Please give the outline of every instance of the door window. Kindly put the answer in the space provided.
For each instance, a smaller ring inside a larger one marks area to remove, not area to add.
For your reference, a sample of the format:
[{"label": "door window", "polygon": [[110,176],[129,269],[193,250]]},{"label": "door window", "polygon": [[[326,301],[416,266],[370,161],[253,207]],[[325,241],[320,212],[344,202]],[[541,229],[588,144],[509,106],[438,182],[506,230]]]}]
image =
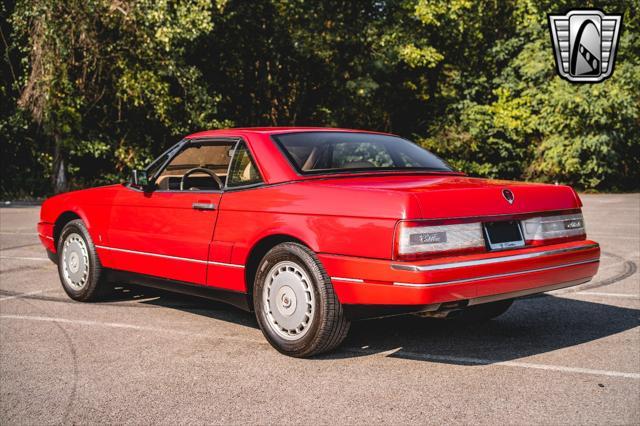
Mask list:
[{"label": "door window", "polygon": [[190,170],[198,168],[203,170],[191,172],[184,180],[184,190],[221,190],[220,184],[209,174],[214,173],[224,185],[227,176],[227,172],[235,142],[228,142],[213,142],[191,143],[171,160],[156,180],[157,188],[163,190],[180,190],[180,185],[183,178]]}]

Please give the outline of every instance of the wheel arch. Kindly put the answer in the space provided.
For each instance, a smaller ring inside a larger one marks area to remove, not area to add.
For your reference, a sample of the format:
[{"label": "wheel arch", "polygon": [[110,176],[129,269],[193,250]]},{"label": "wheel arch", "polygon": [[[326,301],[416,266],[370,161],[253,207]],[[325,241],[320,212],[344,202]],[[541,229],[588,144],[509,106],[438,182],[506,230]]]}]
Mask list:
[{"label": "wheel arch", "polygon": [[73,220],[79,219],[83,221],[87,225],[86,221],[81,215],[76,212],[68,210],[61,213],[56,219],[54,223],[53,233],[54,245],[57,248],[59,237],[63,229],[66,224]]},{"label": "wheel arch", "polygon": [[[266,236],[257,241],[251,249],[247,257],[247,260],[245,264],[245,284],[247,293],[251,301],[256,273],[261,260],[267,252],[277,245],[286,242],[292,242],[300,244],[311,249],[310,246],[300,239],[291,235],[283,233],[278,233]],[[249,306],[253,306],[251,302]]]}]

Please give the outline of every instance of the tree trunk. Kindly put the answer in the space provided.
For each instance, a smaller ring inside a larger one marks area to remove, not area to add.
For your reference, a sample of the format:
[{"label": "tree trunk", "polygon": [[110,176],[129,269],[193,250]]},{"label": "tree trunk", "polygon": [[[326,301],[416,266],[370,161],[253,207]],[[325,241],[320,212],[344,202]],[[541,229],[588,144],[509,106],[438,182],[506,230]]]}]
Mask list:
[{"label": "tree trunk", "polygon": [[53,168],[51,177],[52,181],[52,187],[55,194],[59,193],[64,192],[68,190],[68,183],[64,158],[63,152],[60,141],[56,139],[55,143],[55,147],[53,164]]}]

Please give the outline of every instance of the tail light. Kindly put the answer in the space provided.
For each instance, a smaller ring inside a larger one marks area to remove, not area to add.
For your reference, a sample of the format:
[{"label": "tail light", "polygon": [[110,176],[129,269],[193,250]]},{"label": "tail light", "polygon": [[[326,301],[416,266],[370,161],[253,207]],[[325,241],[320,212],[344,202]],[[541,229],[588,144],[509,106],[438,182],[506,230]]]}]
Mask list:
[{"label": "tail light", "polygon": [[582,213],[568,214],[551,216],[535,217],[526,219],[521,222],[525,240],[529,244],[538,245],[543,243],[548,244],[556,240],[565,240],[569,239],[576,240],[586,238],[586,233],[584,221]]},{"label": "tail light", "polygon": [[[394,244],[394,259],[407,261],[453,255],[484,252],[488,250],[486,245],[482,219],[489,222],[505,221],[505,217],[486,217],[488,218],[473,218],[474,222],[452,223],[417,221],[400,221],[396,228]],[[520,224],[526,246],[546,245],[577,240],[582,240],[586,238],[585,224],[582,213],[573,211],[558,215],[538,216],[520,219]],[[518,220],[513,217],[509,220]]]},{"label": "tail light", "polygon": [[440,254],[450,254],[476,252],[485,251],[485,243],[483,235],[482,224],[478,222],[428,226],[425,222],[401,221],[396,228],[395,245],[395,260],[414,260]]}]

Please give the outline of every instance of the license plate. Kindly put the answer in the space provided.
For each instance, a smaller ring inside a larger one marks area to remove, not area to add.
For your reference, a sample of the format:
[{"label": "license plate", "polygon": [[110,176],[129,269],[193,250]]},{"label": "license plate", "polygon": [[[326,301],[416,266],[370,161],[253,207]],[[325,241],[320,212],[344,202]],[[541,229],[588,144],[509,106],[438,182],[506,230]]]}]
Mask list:
[{"label": "license plate", "polygon": [[485,236],[490,249],[495,250],[500,250],[520,247],[524,247],[525,243],[519,221],[503,221],[499,222],[493,222],[485,223],[484,226]]}]

